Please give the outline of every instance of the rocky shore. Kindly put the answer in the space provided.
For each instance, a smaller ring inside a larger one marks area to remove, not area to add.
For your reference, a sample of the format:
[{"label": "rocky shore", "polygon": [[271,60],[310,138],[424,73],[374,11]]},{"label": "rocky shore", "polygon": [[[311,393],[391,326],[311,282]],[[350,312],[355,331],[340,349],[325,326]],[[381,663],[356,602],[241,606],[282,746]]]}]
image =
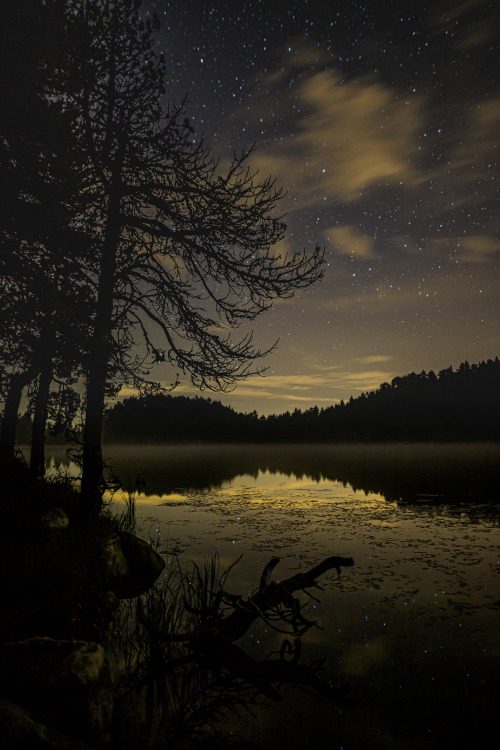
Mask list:
[{"label": "rocky shore", "polygon": [[93,748],[105,750],[113,746],[113,726],[116,689],[124,666],[107,645],[106,630],[121,600],[139,596],[148,590],[162,573],[166,562],[147,542],[106,513],[90,528],[79,521],[77,492],[68,482],[32,481],[24,466],[17,463],[2,468],[4,484],[4,515],[0,538],[0,578],[3,587],[4,613],[0,625],[0,748],[44,748],[56,750]]}]

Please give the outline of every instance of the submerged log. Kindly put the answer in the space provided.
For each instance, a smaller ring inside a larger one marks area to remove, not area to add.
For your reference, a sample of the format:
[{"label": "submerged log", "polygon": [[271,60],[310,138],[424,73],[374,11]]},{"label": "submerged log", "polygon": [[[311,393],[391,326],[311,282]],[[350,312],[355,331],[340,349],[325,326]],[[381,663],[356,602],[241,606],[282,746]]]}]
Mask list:
[{"label": "submerged log", "polygon": [[297,600],[291,596],[296,591],[317,587],[316,578],[334,568],[339,576],[342,567],[349,567],[354,565],[354,559],[345,557],[332,556],[305,573],[299,573],[279,583],[270,580],[271,573],[279,562],[279,558],[274,558],[268,563],[263,572],[259,589],[246,601],[240,598],[231,614],[226,617],[214,619],[209,625],[198,632],[188,634],[184,637],[193,644],[204,645],[221,639],[227,642],[233,642],[242,637],[252,623],[259,617],[266,619],[266,613],[282,605],[288,608],[288,613],[282,613],[281,617],[293,627],[296,634],[301,634],[315,623],[307,620],[301,615]]},{"label": "submerged log", "polygon": [[[180,665],[197,665],[219,673],[221,669],[227,673],[230,681],[242,681],[263,695],[274,700],[282,700],[279,692],[273,687],[273,683],[284,683],[311,687],[339,705],[352,705],[353,701],[348,696],[350,686],[333,687],[331,683],[320,678],[318,672],[324,661],[307,665],[299,664],[300,650],[300,636],[317,623],[303,617],[299,600],[292,595],[295,591],[318,587],[316,578],[334,568],[339,576],[342,568],[354,566],[354,559],[346,557],[331,556],[305,573],[298,573],[280,582],[271,581],[271,574],[279,562],[279,558],[273,558],[265,567],[261,577],[259,588],[246,600],[239,596],[227,595],[222,591],[218,592],[215,598],[218,610],[197,630],[185,633],[163,634],[156,632],[156,642],[166,644],[183,643],[188,652],[172,661],[167,660],[157,664],[154,671],[156,676],[165,671],[169,672]],[[243,636],[254,621],[260,618],[275,629],[295,637],[293,645],[287,638],[283,642],[278,660],[266,658],[262,661],[252,658],[233,642]],[[140,614],[143,625],[150,631],[147,614],[141,609]],[[226,616],[218,607],[224,602],[232,611]],[[279,621],[289,629],[283,630],[272,623]]]},{"label": "submerged log", "polygon": [[[340,679],[334,684],[319,674],[325,660],[320,659],[308,664],[301,663],[301,635],[316,624],[303,616],[300,601],[293,595],[296,591],[319,587],[316,578],[334,568],[340,576],[341,568],[355,565],[350,557],[331,556],[307,572],[296,574],[278,583],[270,578],[280,559],[275,557],[264,567],[258,589],[247,599],[225,593],[224,586],[228,571],[220,579],[212,578],[213,590],[207,590],[207,580],[201,578],[203,592],[199,599],[200,609],[184,598],[184,610],[193,618],[198,618],[199,626],[185,633],[168,633],[169,625],[161,615],[166,605],[164,598],[143,601],[137,600],[134,618],[143,657],[125,686],[122,698],[125,713],[130,694],[145,696],[149,717],[159,713],[158,726],[170,727],[171,737],[185,736],[224,715],[229,708],[250,710],[264,703],[281,701],[280,686],[288,685],[312,689],[336,705],[343,707],[355,705],[356,701],[350,695],[350,687]],[[276,630],[287,634],[278,650],[261,660],[251,655],[235,643],[259,617]]]},{"label": "submerged log", "polygon": [[299,664],[300,652],[300,639],[293,646],[288,639],[283,641],[279,659],[267,659],[260,661],[251,657],[233,643],[244,635],[255,619],[261,618],[274,627],[268,618],[272,617],[288,626],[293,636],[300,636],[316,623],[302,616],[299,600],[293,596],[294,592],[318,586],[316,578],[334,568],[340,578],[341,568],[354,566],[354,559],[345,557],[331,556],[305,573],[299,573],[279,583],[271,580],[271,574],[279,562],[279,558],[273,558],[265,567],[261,577],[259,589],[245,602],[240,596],[234,605],[235,609],[228,616],[214,620],[206,627],[190,638],[189,646],[204,660],[219,668],[225,669],[233,679],[242,680],[251,685],[260,693],[276,701],[281,700],[281,695],[272,685],[277,683],[312,687],[338,705],[352,705],[353,701],[348,696],[349,686],[334,687],[328,682],[320,678],[318,674],[322,661],[307,665]]}]

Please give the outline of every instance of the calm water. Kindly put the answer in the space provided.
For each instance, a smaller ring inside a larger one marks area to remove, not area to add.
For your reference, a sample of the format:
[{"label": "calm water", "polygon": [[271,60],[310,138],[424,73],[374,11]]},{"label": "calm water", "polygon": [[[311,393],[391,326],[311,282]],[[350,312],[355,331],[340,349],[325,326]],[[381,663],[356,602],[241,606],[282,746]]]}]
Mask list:
[{"label": "calm water", "polygon": [[[499,655],[498,618],[500,603],[499,510],[500,446],[201,446],[108,447],[106,454],[125,491],[137,493],[137,513],[143,534],[156,540],[170,564],[175,553],[187,560],[203,561],[216,549],[224,566],[244,554],[228,580],[231,591],[247,595],[258,583],[264,565],[275,555],[282,559],[273,576],[278,579],[311,567],[332,554],[354,557],[356,567],[321,578],[320,604],[310,600],[309,613],[324,628],[310,630],[303,639],[303,662],[327,657],[323,675],[335,684],[350,683],[357,707],[339,710],[322,697],[284,688],[285,701],[275,708],[233,720],[230,728],[268,749],[333,748],[340,750],[415,749],[462,746],[464,741],[487,748],[489,731],[497,732]],[[260,625],[238,643],[255,655],[264,657],[279,644],[279,636]],[[51,470],[69,468],[62,449],[52,450]]]}]

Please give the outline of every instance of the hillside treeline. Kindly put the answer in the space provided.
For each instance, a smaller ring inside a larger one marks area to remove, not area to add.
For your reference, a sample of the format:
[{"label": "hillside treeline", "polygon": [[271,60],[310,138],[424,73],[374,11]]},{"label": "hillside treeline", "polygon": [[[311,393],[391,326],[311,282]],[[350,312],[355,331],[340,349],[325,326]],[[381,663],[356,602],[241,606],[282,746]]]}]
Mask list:
[{"label": "hillside treeline", "polygon": [[424,371],[394,378],[390,383],[382,383],[378,389],[325,408],[314,407],[304,411],[298,409],[278,415],[258,416],[256,412],[244,414],[210,399],[165,395],[153,395],[140,398],[129,398],[113,406],[106,415],[104,436],[107,442],[153,443],[183,441],[238,442],[306,442],[498,440],[500,435],[500,362],[498,358],[477,364],[462,363],[455,371],[451,366],[437,373]]}]

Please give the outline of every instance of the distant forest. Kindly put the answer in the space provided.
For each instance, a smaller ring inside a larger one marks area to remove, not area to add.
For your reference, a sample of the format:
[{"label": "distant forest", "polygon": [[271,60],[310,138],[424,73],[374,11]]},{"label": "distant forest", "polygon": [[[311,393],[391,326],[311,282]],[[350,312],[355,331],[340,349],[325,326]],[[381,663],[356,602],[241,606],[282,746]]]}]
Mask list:
[{"label": "distant forest", "polygon": [[128,398],[109,409],[105,417],[104,438],[106,443],[157,443],[187,441],[226,442],[334,442],[379,441],[431,441],[500,440],[500,362],[497,358],[476,364],[462,363],[455,372],[451,366],[436,374],[432,371],[396,377],[389,383],[382,383],[378,389],[325,408],[314,407],[303,411],[298,409],[278,415],[260,416],[255,412],[243,414],[210,398],[158,395]]}]

